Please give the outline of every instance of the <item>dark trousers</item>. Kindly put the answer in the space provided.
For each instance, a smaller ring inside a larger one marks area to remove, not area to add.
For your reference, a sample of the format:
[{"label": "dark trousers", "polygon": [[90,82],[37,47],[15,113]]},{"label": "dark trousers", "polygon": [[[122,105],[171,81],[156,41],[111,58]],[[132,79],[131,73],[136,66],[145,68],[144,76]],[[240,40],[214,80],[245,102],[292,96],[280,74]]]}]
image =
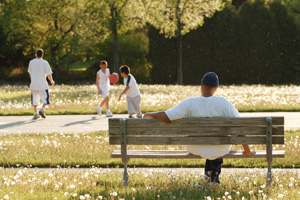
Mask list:
[{"label": "dark trousers", "polygon": [[220,183],[219,176],[221,172],[221,166],[223,162],[223,159],[219,158],[221,159],[210,160],[206,159],[205,170],[205,175],[209,178],[209,182],[213,182],[215,181],[219,183]]}]

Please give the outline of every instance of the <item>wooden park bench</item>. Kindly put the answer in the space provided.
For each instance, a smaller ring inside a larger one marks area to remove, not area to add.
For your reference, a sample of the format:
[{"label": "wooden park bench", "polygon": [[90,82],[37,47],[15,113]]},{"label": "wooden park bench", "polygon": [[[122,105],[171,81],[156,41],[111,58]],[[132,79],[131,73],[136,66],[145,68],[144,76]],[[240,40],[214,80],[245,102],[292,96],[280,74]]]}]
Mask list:
[{"label": "wooden park bench", "polygon": [[239,118],[186,118],[170,122],[163,122],[156,119],[131,119],[109,118],[109,143],[112,145],[121,145],[121,150],[115,150],[110,157],[115,158],[121,158],[124,165],[124,170],[123,181],[125,188],[128,184],[127,164],[130,158],[140,158],[179,159],[198,159],[202,157],[191,154],[185,150],[127,150],[127,145],[222,145],[226,144],[235,145],[250,144],[259,145],[266,145],[266,150],[257,150],[256,155],[248,156],[244,156],[242,151],[232,151],[228,154],[223,156],[223,158],[266,158],[268,163],[267,185],[271,187],[272,177],[271,168],[273,158],[284,158],[285,154],[285,150],[279,150],[273,151],[272,144],[284,144],[284,117],[243,117]]}]

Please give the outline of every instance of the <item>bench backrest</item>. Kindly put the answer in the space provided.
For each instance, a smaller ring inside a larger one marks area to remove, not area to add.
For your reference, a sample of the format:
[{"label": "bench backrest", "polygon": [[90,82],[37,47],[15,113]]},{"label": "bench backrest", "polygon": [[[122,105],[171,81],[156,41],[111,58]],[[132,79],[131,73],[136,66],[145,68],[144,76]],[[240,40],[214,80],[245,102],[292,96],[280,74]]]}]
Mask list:
[{"label": "bench backrest", "polygon": [[[284,144],[284,117],[270,117],[268,121],[266,117],[243,117],[239,118],[186,118],[170,122],[170,123],[163,122],[156,119],[129,119],[123,120],[119,118],[109,118],[109,144],[120,145],[125,134],[127,145],[209,145],[232,144],[266,144],[267,140],[266,134],[272,132],[272,144]],[[270,118],[272,119],[270,123]]]}]

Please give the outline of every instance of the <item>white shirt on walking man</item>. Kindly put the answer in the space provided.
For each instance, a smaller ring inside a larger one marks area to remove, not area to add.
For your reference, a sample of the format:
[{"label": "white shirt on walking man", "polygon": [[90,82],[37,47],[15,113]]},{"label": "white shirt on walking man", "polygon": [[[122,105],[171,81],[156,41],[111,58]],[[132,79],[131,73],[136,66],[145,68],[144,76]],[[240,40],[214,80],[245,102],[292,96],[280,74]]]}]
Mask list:
[{"label": "white shirt on walking man", "polygon": [[[33,119],[37,119],[41,116],[46,119],[45,110],[46,105],[50,104],[49,86],[46,79],[47,77],[50,81],[52,86],[56,85],[55,84],[52,77],[52,71],[48,62],[45,60],[43,58],[44,53],[42,49],[38,49],[36,53],[36,58],[30,61],[29,63],[28,72],[30,76],[31,80],[30,87],[31,93],[31,103],[34,108],[35,113]],[[37,107],[39,104],[40,100],[42,100],[43,105],[38,114],[37,110]]]}]

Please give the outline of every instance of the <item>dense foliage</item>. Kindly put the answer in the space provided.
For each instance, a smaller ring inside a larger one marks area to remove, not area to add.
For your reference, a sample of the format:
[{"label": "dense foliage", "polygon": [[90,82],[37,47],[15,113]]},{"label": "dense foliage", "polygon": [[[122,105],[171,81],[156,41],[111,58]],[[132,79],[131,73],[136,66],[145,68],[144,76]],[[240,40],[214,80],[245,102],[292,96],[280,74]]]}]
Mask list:
[{"label": "dense foliage", "polygon": [[[222,11],[215,14],[213,18],[206,20],[203,26],[183,36],[183,68],[184,84],[199,84],[203,74],[208,71],[215,71],[219,76],[222,84],[277,84],[294,83],[299,82],[299,63],[297,63],[297,53],[299,54],[300,39],[299,28],[288,14],[286,7],[277,2],[273,2],[267,7],[265,3],[260,1],[252,3],[246,2],[238,10],[234,7],[228,6]],[[159,31],[152,28],[149,32],[150,47],[149,52],[149,60],[153,64],[152,73],[152,79],[154,83],[174,83],[175,79],[172,75],[177,68],[171,67],[175,65],[174,52],[172,51],[176,42],[174,39],[165,39],[159,33]]]},{"label": "dense foliage", "polygon": [[[174,4],[173,0],[166,1],[156,9],[147,9],[160,1],[141,0],[103,1],[94,0],[90,1],[78,0],[21,0],[17,1],[5,0],[0,2],[0,81],[29,83],[27,68],[29,60],[33,58],[36,49],[41,48],[45,49],[45,59],[49,61],[54,73],[55,81],[63,83],[94,82],[99,61],[103,59],[108,60],[111,72],[116,71],[116,52],[119,54],[118,59],[119,65],[126,64],[130,66],[134,75],[139,83],[147,83],[174,84],[178,83],[178,41],[176,35],[176,18],[170,6]],[[187,25],[189,18],[182,21],[184,28],[182,39],[183,84],[198,84],[203,74],[208,71],[214,71],[218,73],[222,84],[287,84],[300,82],[300,12],[298,7],[300,0],[284,0],[283,3],[276,1],[265,2],[261,0],[251,1],[244,0],[227,4],[223,10],[209,16],[199,14],[199,25]],[[194,9],[183,1],[181,6],[188,6],[182,12],[182,17],[193,16],[190,20],[195,21]],[[89,63],[85,61],[95,61],[93,65],[84,70],[75,70],[77,63]],[[117,18],[113,19],[110,11],[115,8],[116,14]],[[170,14],[169,21],[163,19]],[[117,32],[113,32],[113,27],[117,27]],[[162,12],[166,8],[162,16],[157,12]],[[118,46],[116,51],[116,33]],[[202,17],[206,16],[203,24]]]}]

